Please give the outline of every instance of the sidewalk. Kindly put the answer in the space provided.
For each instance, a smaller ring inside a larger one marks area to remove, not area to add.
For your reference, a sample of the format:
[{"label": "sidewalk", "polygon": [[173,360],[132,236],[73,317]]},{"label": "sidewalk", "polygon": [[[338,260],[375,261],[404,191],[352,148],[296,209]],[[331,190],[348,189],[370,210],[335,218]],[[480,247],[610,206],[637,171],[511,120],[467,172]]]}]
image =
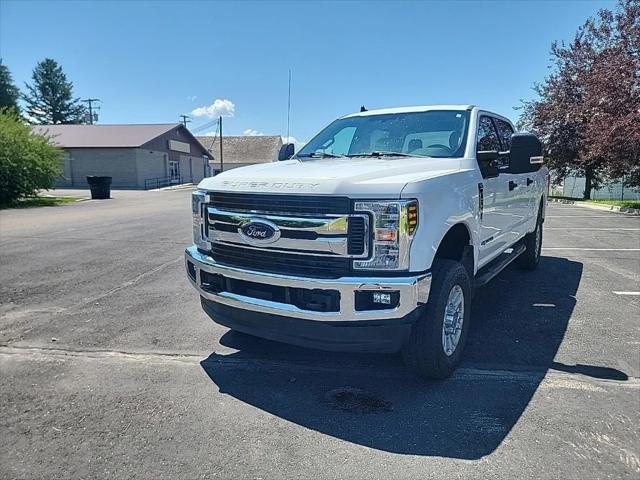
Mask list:
[{"label": "sidewalk", "polygon": [[605,211],[620,213],[631,215],[640,215],[640,209],[632,209],[634,208],[616,206],[591,203],[587,201],[579,201],[556,198],[549,198],[550,202],[566,204],[569,204],[594,210]]}]

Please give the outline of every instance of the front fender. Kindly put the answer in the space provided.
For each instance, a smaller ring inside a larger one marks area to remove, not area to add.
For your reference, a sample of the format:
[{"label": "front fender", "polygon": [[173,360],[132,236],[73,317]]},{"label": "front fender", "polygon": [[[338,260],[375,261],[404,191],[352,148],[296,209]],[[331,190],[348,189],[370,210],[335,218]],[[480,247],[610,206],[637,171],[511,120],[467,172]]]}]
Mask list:
[{"label": "front fender", "polygon": [[463,224],[468,230],[473,248],[474,256],[474,275],[477,270],[477,264],[480,229],[478,205],[479,205],[479,192],[478,185],[483,180],[475,170],[461,170],[450,174],[409,183],[402,191],[401,198],[416,198],[419,202],[419,225],[411,247],[410,266],[410,271],[423,271],[431,268],[435,255],[442,240],[448,231],[456,224]]}]

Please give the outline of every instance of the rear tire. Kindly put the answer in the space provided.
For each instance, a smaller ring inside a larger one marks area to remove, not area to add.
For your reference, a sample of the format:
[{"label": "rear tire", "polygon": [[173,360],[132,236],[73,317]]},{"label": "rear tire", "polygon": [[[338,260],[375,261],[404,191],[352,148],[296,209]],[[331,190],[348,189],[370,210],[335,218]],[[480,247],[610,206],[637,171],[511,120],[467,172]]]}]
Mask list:
[{"label": "rear tire", "polygon": [[447,378],[454,372],[460,362],[465,345],[470,324],[471,290],[471,282],[467,271],[461,263],[451,260],[437,259],[434,263],[431,292],[426,307],[414,324],[409,340],[402,351],[403,359],[407,367],[419,376],[437,379]]},{"label": "rear tire", "polygon": [[543,225],[541,213],[540,211],[536,223],[536,227],[534,231],[528,234],[523,238],[522,243],[525,245],[526,249],[516,260],[517,264],[521,269],[533,271],[538,267],[541,253],[543,230]]}]

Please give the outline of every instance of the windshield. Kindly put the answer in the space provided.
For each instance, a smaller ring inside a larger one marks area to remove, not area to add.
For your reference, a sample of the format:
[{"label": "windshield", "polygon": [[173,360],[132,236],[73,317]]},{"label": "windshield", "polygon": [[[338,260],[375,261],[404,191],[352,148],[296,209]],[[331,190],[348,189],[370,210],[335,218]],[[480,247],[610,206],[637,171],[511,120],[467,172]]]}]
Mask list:
[{"label": "windshield", "polygon": [[469,115],[467,111],[433,111],[358,116],[348,117],[336,120],[323,130],[298,152],[297,158],[321,157],[392,156],[417,156],[447,158],[463,156]]}]

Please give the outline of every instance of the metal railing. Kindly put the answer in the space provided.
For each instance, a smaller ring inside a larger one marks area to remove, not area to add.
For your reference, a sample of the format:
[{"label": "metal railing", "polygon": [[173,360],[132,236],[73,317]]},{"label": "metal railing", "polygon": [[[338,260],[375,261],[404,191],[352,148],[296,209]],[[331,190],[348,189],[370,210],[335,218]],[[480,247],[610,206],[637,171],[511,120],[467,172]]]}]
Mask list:
[{"label": "metal railing", "polygon": [[183,176],[178,177],[161,177],[145,179],[144,185],[145,190],[161,188],[166,187],[173,185],[183,184]]}]

